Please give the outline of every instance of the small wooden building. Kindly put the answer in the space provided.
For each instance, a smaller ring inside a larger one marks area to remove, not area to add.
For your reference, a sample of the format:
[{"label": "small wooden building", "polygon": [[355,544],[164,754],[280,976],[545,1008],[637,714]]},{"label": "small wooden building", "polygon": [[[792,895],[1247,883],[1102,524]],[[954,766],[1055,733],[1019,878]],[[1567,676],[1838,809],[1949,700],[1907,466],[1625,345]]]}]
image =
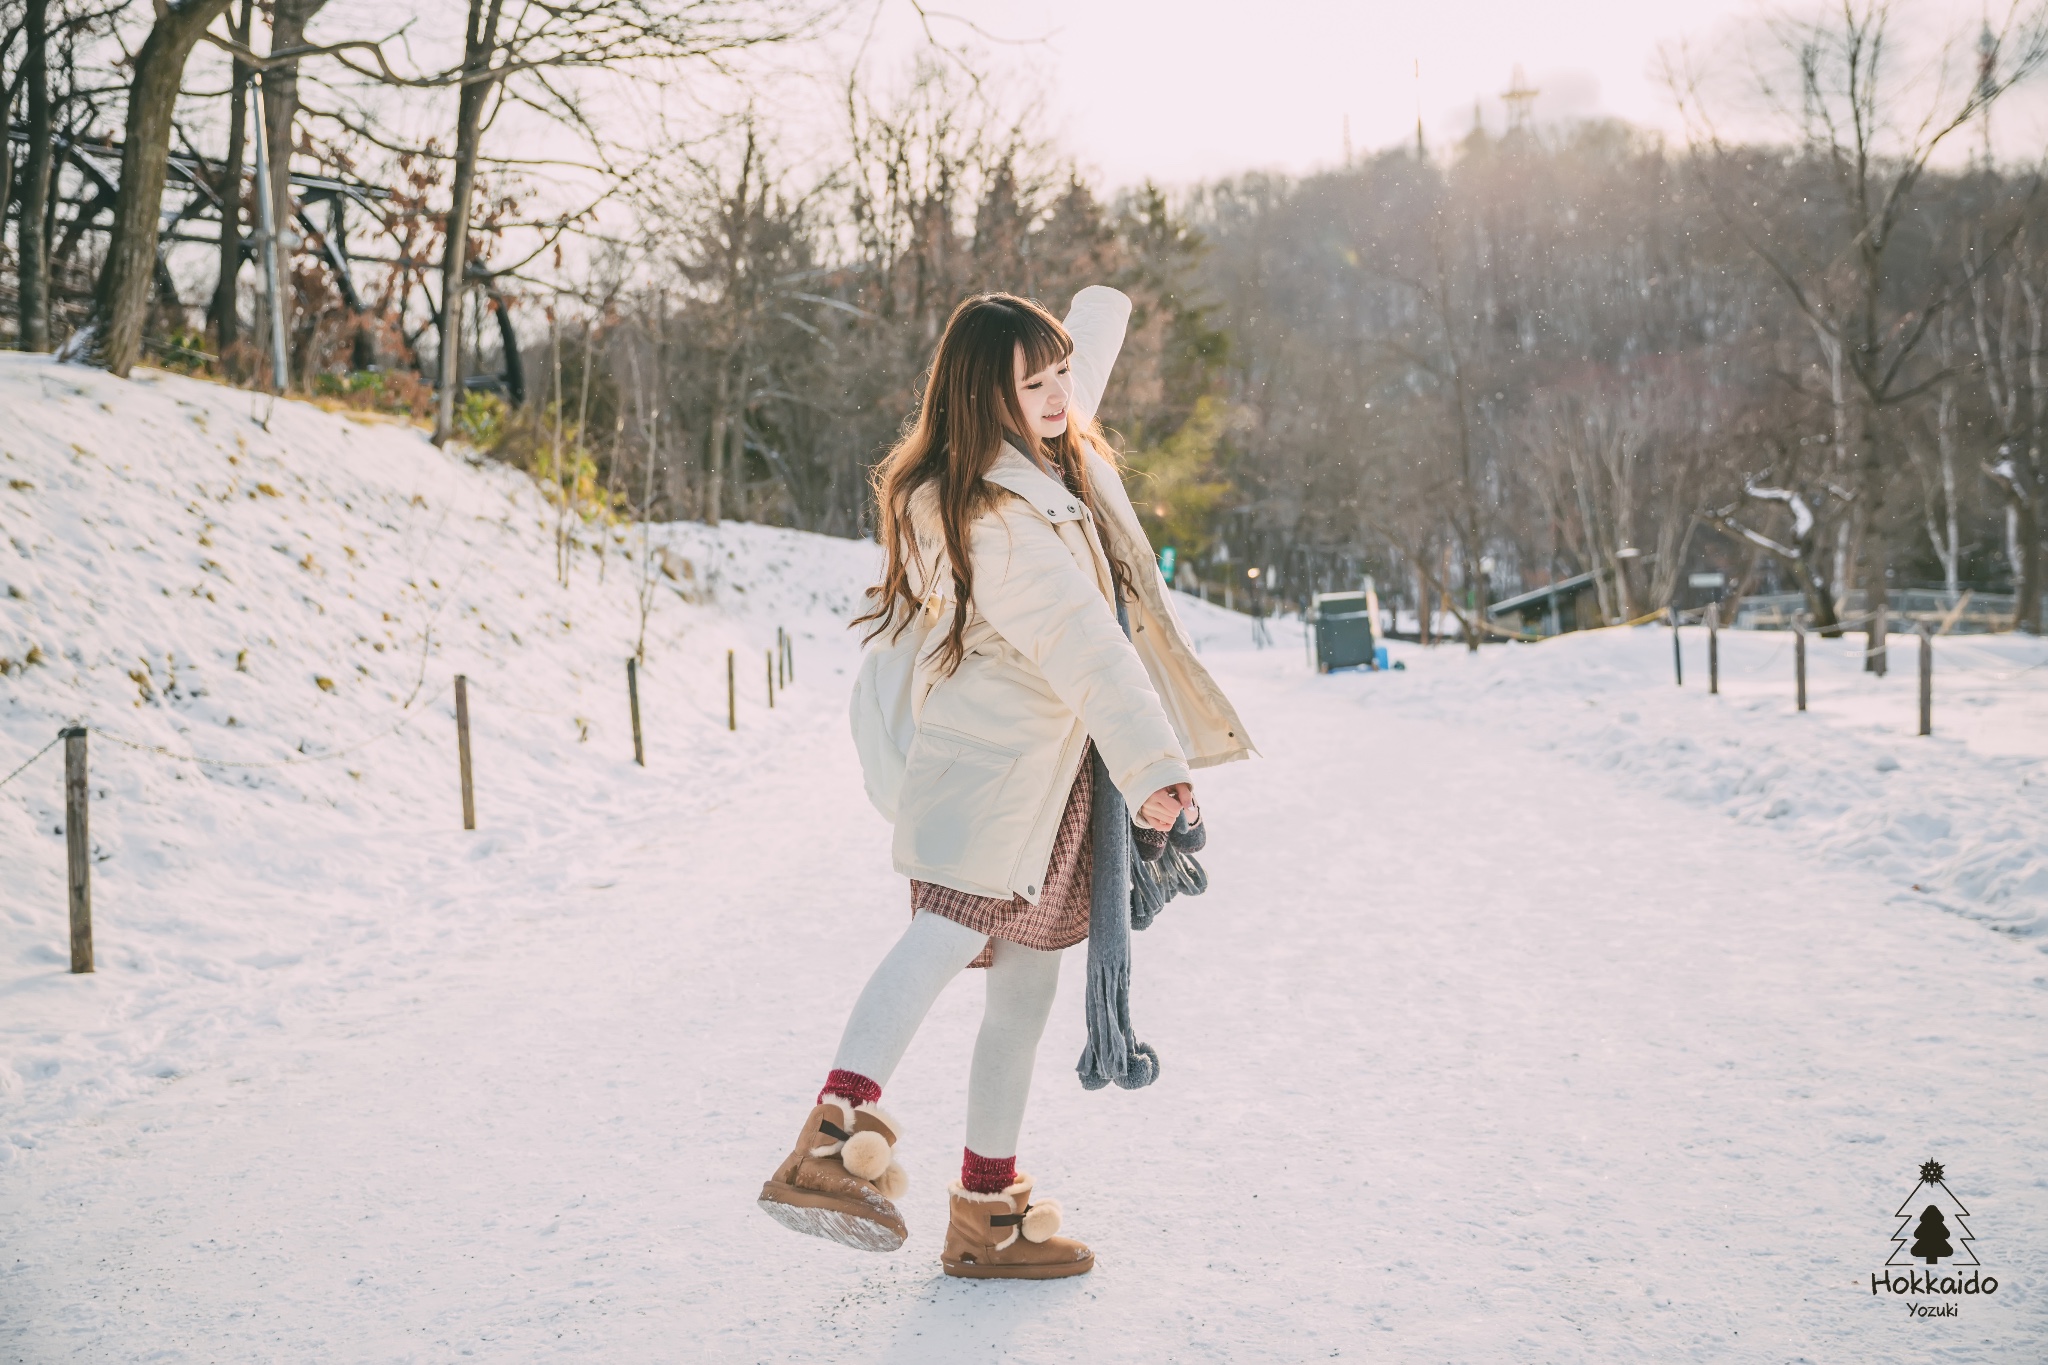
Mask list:
[{"label": "small wooden building", "polygon": [[1556,581],[1491,604],[1487,612],[1489,619],[1525,634],[1546,637],[1605,625],[1599,602],[1598,579],[1601,571],[1595,570]]}]

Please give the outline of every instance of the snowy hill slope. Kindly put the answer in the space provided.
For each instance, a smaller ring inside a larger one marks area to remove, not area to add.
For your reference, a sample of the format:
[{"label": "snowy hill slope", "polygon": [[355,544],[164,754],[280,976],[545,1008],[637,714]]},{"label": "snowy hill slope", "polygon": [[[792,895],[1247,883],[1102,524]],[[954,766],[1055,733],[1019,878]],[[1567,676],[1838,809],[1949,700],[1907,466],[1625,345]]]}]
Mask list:
[{"label": "snowy hill slope", "polygon": [[[799,681],[851,657],[843,626],[873,568],[871,545],[749,525],[655,527],[658,575],[640,685],[651,767],[634,771],[623,665],[638,635],[639,530],[581,537],[567,589],[555,582],[553,514],[523,475],[435,449],[418,430],[155,373],[127,381],[30,357],[0,355],[0,669],[0,776],[39,750],[67,723],[91,724],[98,979],[65,982],[61,750],[46,755],[0,794],[0,1095],[29,1086],[66,1113],[74,1100],[127,1092],[205,1050],[134,1023],[177,999],[172,1030],[218,1036],[278,1005],[265,983],[333,928],[318,902],[350,868],[314,849],[374,831],[460,831],[451,680],[469,675],[482,831],[515,829],[580,794],[649,781],[718,784],[758,752],[768,715],[764,658],[780,626],[793,632]],[[262,887],[260,918],[173,889],[240,882]],[[736,650],[741,731],[726,733],[726,650]]]}]

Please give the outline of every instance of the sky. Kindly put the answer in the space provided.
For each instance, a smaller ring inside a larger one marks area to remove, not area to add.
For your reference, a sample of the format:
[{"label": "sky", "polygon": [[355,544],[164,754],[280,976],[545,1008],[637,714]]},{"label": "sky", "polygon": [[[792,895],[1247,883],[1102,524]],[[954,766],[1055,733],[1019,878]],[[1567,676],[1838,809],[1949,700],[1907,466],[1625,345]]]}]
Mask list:
[{"label": "sky", "polygon": [[[738,54],[723,73],[702,62],[651,74],[584,73],[578,82],[614,165],[684,151],[718,165],[736,158],[731,116],[751,106],[791,184],[829,179],[844,165],[848,71],[884,106],[905,86],[913,63],[953,48],[995,87],[1003,115],[1039,109],[1035,140],[1107,193],[1149,181],[1174,190],[1256,169],[1298,174],[1340,167],[1347,157],[1413,143],[1419,117],[1432,150],[1440,154],[1481,119],[1498,132],[1507,114],[1501,97],[1520,76],[1539,124],[1609,116],[1683,140],[1686,127],[1663,75],[1668,56],[1716,74],[1715,101],[1724,134],[1782,141],[1790,130],[1756,103],[1751,57],[1770,48],[1766,19],[1816,10],[1829,0],[1262,0],[839,0],[816,0],[833,18],[802,40]],[[529,159],[517,182],[528,212],[543,218],[600,203],[592,220],[603,233],[630,234],[634,215],[592,168],[591,145],[575,127],[514,109],[492,131],[493,151]],[[1929,86],[1943,42],[1960,40],[1966,80],[1981,6],[2011,0],[1898,0],[1892,33],[1893,73],[1911,93],[1894,107],[1919,112],[1953,100]],[[414,0],[351,0],[324,10],[312,36],[321,41],[386,32],[425,70],[458,58],[460,6],[419,7]],[[365,98],[386,135],[413,143],[446,136],[454,101],[442,90],[400,98],[375,90]],[[1999,105],[1997,139],[2002,157],[2033,160],[2048,143],[2048,74]],[[203,48],[189,80],[210,90],[226,81],[222,57]],[[1944,160],[1970,155],[1977,143],[1955,138]],[[222,106],[210,100],[192,113],[201,125]],[[339,97],[308,89],[314,104]]]},{"label": "sky", "polygon": [[[697,143],[745,106],[757,110],[782,160],[829,173],[844,155],[846,74],[852,69],[884,105],[918,58],[951,48],[999,88],[1004,113],[1039,108],[1038,141],[1075,162],[1099,187],[1122,188],[1148,180],[1173,188],[1255,169],[1299,173],[1343,165],[1348,147],[1361,155],[1413,141],[1418,120],[1437,151],[1469,132],[1476,116],[1497,132],[1507,121],[1502,95],[1520,79],[1542,124],[1605,116],[1682,138],[1686,127],[1663,75],[1671,58],[1715,77],[1715,114],[1734,137],[1785,138],[1782,119],[1760,120],[1751,63],[1769,51],[1767,21],[1821,12],[1826,0],[1180,0],[792,0],[831,16],[804,40],[755,49],[732,60],[729,79],[698,63],[657,80],[587,81],[604,134],[630,155]],[[1965,81],[1975,58],[1968,48],[1981,14],[2016,0],[1896,0],[1887,78],[1922,87],[1899,108],[1950,102],[1921,99],[1944,42],[1961,41]],[[403,31],[406,49],[427,66],[456,58],[459,8],[414,12],[414,0],[355,0],[324,15],[323,40],[368,31]],[[2005,154],[2033,158],[2048,132],[2048,77],[2001,104],[1999,141]],[[589,147],[575,130],[521,117],[514,137],[529,154],[585,163]],[[382,101],[396,125],[416,140],[444,131],[448,100]]]},{"label": "sky", "polygon": [[[1413,139],[1418,113],[1433,143],[1460,136],[1472,126],[1475,101],[1492,127],[1503,121],[1502,101],[1518,65],[1534,89],[1539,119],[1608,114],[1648,127],[1677,129],[1678,116],[1657,72],[1659,48],[1676,43],[1710,44],[1759,9],[1754,0],[1577,0],[1562,4],[1525,0],[1258,0],[1252,4],[1201,0],[937,0],[927,6],[933,32],[945,41],[973,44],[1001,64],[1014,63],[1042,80],[1052,133],[1079,162],[1115,185],[1147,179],[1179,184],[1256,168],[1298,172],[1342,163],[1347,118],[1353,145],[1363,152]],[[873,51],[909,50],[919,39],[916,13],[907,0],[885,0]]]}]

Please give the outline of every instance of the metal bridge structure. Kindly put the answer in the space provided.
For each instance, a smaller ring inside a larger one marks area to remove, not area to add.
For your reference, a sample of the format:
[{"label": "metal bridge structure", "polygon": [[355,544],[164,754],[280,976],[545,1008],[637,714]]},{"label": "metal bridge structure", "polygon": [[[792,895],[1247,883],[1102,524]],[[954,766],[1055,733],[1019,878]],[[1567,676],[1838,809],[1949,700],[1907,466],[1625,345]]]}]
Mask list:
[{"label": "metal bridge structure", "polygon": [[[289,181],[295,231],[282,243],[290,250],[316,257],[328,267],[345,308],[354,316],[369,314],[361,267],[382,267],[419,272],[425,318],[411,330],[398,318],[399,333],[410,353],[417,354],[419,342],[439,327],[441,309],[425,286],[439,271],[439,262],[408,257],[392,190],[354,180],[293,172]],[[50,214],[53,331],[62,320],[76,326],[88,314],[93,281],[79,251],[88,235],[110,230],[123,152],[118,141],[59,135],[54,141]],[[156,303],[184,315],[208,309],[183,298],[170,256],[181,247],[210,246],[216,264],[231,214],[222,192],[222,168],[186,150],[173,150],[168,163],[155,271]],[[503,356],[502,371],[469,377],[465,387],[502,392],[516,405],[526,397],[518,338],[496,276],[483,263],[471,262],[467,273],[471,286],[491,302]],[[238,244],[241,264],[260,264],[264,242],[261,230],[242,230]],[[30,139],[26,126],[9,127],[13,166],[20,168]],[[244,169],[232,215],[239,223],[244,199],[255,195],[255,173]],[[4,220],[19,217],[23,189],[18,172],[9,188]],[[371,368],[375,361],[358,354],[358,368]]]}]

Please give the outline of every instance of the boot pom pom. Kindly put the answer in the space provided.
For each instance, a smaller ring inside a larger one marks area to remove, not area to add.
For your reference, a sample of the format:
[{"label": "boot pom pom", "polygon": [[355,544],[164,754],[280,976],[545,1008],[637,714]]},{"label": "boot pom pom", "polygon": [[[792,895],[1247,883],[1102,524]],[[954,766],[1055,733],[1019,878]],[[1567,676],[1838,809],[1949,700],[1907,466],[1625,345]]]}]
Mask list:
[{"label": "boot pom pom", "polygon": [[893,1201],[902,1198],[907,1190],[907,1172],[901,1164],[892,1160],[884,1171],[873,1182],[883,1197]]},{"label": "boot pom pom", "polygon": [[1025,1215],[1021,1229],[1024,1239],[1034,1243],[1042,1243],[1058,1232],[1062,1224],[1062,1210],[1056,1201],[1049,1200],[1032,1204]]},{"label": "boot pom pom", "polygon": [[883,1175],[891,1163],[892,1155],[890,1144],[880,1133],[872,1130],[855,1132],[843,1145],[841,1156],[847,1170],[860,1179],[872,1181]]}]

